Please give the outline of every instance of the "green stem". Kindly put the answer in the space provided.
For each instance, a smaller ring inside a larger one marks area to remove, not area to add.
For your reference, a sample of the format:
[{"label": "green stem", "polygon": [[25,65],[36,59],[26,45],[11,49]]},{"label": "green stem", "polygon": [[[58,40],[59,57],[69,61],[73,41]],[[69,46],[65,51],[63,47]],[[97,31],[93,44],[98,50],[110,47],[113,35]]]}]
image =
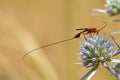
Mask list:
[{"label": "green stem", "polygon": [[118,75],[115,71],[115,70],[110,67],[105,61],[104,63],[102,63],[104,67],[110,71],[117,79],[120,79]]},{"label": "green stem", "polygon": [[84,80],[94,71],[98,68],[98,64],[97,66],[95,66],[88,72],[79,80]]}]

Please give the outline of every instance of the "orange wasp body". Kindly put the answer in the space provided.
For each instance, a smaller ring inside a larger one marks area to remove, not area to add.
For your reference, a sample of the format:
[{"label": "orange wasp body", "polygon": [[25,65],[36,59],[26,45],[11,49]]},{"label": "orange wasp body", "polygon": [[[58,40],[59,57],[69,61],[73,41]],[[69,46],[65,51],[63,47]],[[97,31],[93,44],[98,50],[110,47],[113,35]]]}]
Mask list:
[{"label": "orange wasp body", "polygon": [[81,34],[85,34],[83,35],[87,34],[90,34],[91,36],[91,33],[95,33],[99,34],[99,31],[101,31],[96,29],[96,28],[82,28],[78,29],[75,30],[84,30],[73,37],[75,38],[79,38]]},{"label": "orange wasp body", "polygon": [[53,45],[64,42],[74,39],[78,38],[82,35],[80,34],[83,34],[86,41],[88,39],[84,36],[88,34],[91,35],[93,34],[91,33],[94,33],[99,34],[99,33],[102,29],[106,27],[107,23],[105,22],[104,21],[105,24],[102,28],[98,30],[99,29],[93,28],[85,28],[75,29],[78,30],[83,30],[77,34],[72,38],[71,38],[61,41],[53,43],[43,46],[33,49],[26,53],[23,57],[24,58],[29,54],[32,52],[41,48],[47,47]]}]

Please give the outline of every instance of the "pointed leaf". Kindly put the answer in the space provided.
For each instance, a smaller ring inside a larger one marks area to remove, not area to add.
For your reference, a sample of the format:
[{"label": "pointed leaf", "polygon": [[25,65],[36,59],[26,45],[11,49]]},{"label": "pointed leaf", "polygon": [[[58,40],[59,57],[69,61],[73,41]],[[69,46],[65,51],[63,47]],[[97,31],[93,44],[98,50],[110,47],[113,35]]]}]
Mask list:
[{"label": "pointed leaf", "polygon": [[94,67],[81,78],[80,80],[84,80],[90,75],[95,72],[96,72],[96,71],[98,67],[99,66],[96,66]]},{"label": "pointed leaf", "polygon": [[112,59],[111,62],[118,63],[120,63],[120,59]]}]

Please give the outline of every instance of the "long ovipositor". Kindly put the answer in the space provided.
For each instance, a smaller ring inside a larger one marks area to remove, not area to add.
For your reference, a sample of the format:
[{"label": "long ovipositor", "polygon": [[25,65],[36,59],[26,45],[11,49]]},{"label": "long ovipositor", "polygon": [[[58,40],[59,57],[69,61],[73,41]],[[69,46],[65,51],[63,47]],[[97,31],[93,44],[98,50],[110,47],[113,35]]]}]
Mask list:
[{"label": "long ovipositor", "polygon": [[82,33],[83,34],[84,34],[85,39],[86,39],[85,34],[89,34],[94,33],[100,34],[98,33],[108,25],[106,24],[108,23],[104,22],[105,25],[101,28],[100,29],[92,28],[85,28],[75,29],[78,30],[83,30],[77,34],[72,38],[71,38],[64,40],[53,43],[42,46],[31,50],[24,55],[23,58],[23,59],[32,52],[37,50],[43,48],[57,44],[61,43],[75,39],[80,37]]}]

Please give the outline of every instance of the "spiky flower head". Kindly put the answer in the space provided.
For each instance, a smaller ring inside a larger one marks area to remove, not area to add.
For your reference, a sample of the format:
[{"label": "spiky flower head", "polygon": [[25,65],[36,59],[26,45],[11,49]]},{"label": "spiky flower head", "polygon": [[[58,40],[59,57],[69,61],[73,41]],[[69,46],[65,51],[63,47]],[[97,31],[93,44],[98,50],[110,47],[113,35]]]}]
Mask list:
[{"label": "spiky flower head", "polygon": [[104,13],[108,14],[110,16],[115,15],[120,13],[120,0],[106,0],[105,9],[93,9],[93,11]]},{"label": "spiky flower head", "polygon": [[112,49],[114,49],[114,45],[111,43],[109,39],[107,39],[103,36],[94,35],[96,36],[88,37],[83,43],[82,41],[82,46],[80,50],[81,50],[80,54],[82,59],[82,62],[85,67],[89,67],[99,65],[99,63],[103,63],[107,61],[110,61],[113,55],[114,50]]},{"label": "spiky flower head", "polygon": [[119,13],[120,13],[120,0],[107,0],[106,2],[108,3],[105,5],[106,9],[106,11],[109,15],[113,15]]}]

